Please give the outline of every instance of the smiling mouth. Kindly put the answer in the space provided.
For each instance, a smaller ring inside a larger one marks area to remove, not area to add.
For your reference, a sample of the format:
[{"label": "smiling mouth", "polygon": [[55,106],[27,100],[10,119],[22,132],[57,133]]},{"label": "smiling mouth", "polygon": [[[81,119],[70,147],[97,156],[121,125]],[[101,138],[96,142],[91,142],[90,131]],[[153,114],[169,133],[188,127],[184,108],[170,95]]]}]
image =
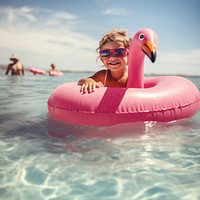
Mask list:
[{"label": "smiling mouth", "polygon": [[120,62],[110,62],[109,65],[116,65],[120,64]]}]

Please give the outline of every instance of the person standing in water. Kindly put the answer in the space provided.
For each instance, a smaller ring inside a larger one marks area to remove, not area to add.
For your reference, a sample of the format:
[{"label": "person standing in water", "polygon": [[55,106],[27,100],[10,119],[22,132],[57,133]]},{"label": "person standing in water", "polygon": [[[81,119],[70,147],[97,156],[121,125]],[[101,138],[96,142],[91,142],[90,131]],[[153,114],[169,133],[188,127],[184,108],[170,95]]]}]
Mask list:
[{"label": "person standing in water", "polygon": [[12,77],[14,75],[23,75],[24,77],[25,73],[24,70],[24,66],[23,64],[19,62],[19,58],[17,54],[13,54],[10,58],[10,61],[11,59],[12,63],[8,64],[7,69],[5,73],[7,76],[9,73],[10,70],[11,72]]}]

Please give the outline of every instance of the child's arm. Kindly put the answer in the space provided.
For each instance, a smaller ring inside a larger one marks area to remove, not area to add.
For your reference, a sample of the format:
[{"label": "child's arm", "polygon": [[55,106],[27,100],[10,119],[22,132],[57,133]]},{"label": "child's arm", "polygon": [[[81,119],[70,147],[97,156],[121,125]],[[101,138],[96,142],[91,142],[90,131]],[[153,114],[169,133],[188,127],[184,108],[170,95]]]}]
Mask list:
[{"label": "child's arm", "polygon": [[83,78],[78,81],[78,85],[82,85],[81,86],[80,92],[83,92],[84,93],[88,91],[90,94],[90,92],[94,92],[94,89],[99,87],[99,85],[93,78],[89,77],[87,78]]},{"label": "child's arm", "polygon": [[78,81],[78,85],[82,85],[81,86],[80,92],[86,93],[85,92],[91,93],[89,92],[94,92],[95,87],[96,88],[99,88],[100,86],[98,82],[102,82],[105,72],[105,70],[102,70],[96,73],[92,76],[91,77],[83,78]]}]

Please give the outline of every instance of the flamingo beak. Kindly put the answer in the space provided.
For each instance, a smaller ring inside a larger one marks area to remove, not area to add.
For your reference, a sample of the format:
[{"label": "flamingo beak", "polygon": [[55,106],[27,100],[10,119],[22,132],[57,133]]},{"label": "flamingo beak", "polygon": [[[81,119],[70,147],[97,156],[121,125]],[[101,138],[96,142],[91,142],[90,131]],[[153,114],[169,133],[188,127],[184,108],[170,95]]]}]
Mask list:
[{"label": "flamingo beak", "polygon": [[142,45],[142,50],[150,59],[153,63],[155,62],[156,58],[157,47],[156,43],[152,43],[151,41],[148,41],[143,44]]}]

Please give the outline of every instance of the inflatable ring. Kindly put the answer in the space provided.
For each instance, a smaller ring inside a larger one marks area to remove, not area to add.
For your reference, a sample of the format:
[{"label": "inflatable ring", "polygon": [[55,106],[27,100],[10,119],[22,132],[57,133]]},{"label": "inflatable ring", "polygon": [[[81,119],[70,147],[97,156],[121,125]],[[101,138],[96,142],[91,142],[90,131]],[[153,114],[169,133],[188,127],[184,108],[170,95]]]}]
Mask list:
[{"label": "inflatable ring", "polygon": [[43,75],[47,73],[43,70],[35,68],[31,68],[28,70],[34,74],[38,74]]},{"label": "inflatable ring", "polygon": [[57,71],[53,70],[55,71],[50,71],[49,74],[51,76],[63,76],[63,73],[61,71],[55,70]]},{"label": "inflatable ring", "polygon": [[50,115],[54,118],[61,121],[70,123],[95,126],[108,126],[123,123],[146,121],[151,121],[168,122],[185,118],[189,118],[196,114],[200,107],[200,93],[197,87],[189,80],[185,78],[177,76],[143,77],[144,73],[144,66],[143,66],[145,54],[154,62],[156,57],[157,45],[157,36],[155,32],[150,29],[143,29],[138,31],[133,38],[129,51],[129,63],[127,88],[115,88],[101,87],[96,89],[95,92],[82,94],[79,87],[76,82],[66,83],[59,86],[53,91],[48,101],[48,110]]}]

